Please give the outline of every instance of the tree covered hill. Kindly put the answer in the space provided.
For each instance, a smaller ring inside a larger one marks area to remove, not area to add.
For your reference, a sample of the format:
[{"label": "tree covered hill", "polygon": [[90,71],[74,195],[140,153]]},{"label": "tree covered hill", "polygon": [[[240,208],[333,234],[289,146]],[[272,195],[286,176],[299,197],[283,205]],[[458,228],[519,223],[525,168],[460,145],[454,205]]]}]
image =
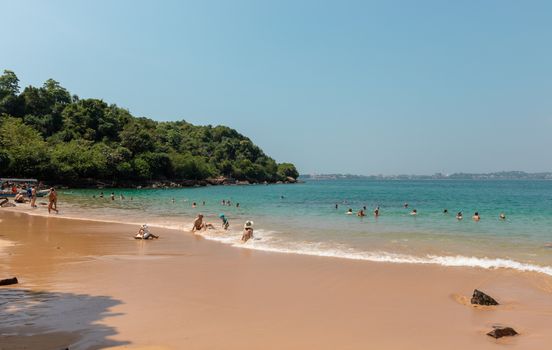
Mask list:
[{"label": "tree covered hill", "polygon": [[146,118],[133,117],[127,110],[98,99],[80,99],[77,95],[72,95],[55,80],[49,79],[40,87],[28,86],[20,93],[19,80],[14,72],[6,70],[0,77],[0,177],[31,177],[62,183],[78,184],[87,181],[105,181],[116,184],[155,181],[201,180],[220,176],[255,182],[272,182],[298,177],[298,173],[293,164],[288,163],[278,164],[248,138],[227,126],[196,126],[184,121],[170,122],[159,122]]}]

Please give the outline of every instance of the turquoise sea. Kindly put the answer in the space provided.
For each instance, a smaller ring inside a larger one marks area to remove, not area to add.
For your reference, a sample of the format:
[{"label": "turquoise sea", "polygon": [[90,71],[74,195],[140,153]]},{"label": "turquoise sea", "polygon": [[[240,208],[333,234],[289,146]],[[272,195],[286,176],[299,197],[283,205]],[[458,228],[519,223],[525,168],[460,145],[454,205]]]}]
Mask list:
[{"label": "turquoise sea", "polygon": [[[219,214],[224,212],[232,224],[229,231],[209,230],[204,233],[204,237],[241,248],[387,262],[429,264],[438,264],[448,266],[477,266],[485,268],[510,268],[552,274],[552,248],[546,245],[552,241],[552,181],[512,181],[440,180],[431,181],[331,180],[312,180],[302,184],[280,185],[219,186],[170,189],[140,189],[60,190],[60,206],[63,214],[68,216],[127,222],[139,224],[143,223],[189,231],[193,217],[201,212],[218,228],[220,224]],[[244,220],[254,220],[256,239],[243,244],[239,242]],[[356,217],[356,211],[367,206],[367,217]],[[482,219],[475,223],[470,217],[477,211]],[[372,213],[376,206],[380,206],[380,216],[376,219]],[[464,219],[460,221],[454,217],[458,211],[463,211]],[[222,206],[221,200],[231,200],[231,206]],[[417,216],[408,215],[413,208],[419,212]],[[498,218],[502,211],[506,216],[506,221]],[[111,191],[115,193],[116,200],[109,199]],[[354,215],[345,214],[350,207]],[[106,196],[99,199],[100,190]],[[443,214],[445,207],[449,213]]]}]

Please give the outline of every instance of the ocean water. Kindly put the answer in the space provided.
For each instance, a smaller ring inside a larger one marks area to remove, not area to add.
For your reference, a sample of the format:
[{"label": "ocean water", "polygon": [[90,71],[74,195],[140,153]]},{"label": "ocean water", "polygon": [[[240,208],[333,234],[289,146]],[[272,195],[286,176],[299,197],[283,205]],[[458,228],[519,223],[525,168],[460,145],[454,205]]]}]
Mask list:
[{"label": "ocean water", "polygon": [[[201,213],[218,228],[220,224],[219,214],[224,212],[230,221],[230,231],[210,230],[202,233],[206,238],[241,248],[387,262],[426,264],[438,264],[446,266],[478,266],[484,268],[508,268],[552,274],[552,248],[546,245],[552,241],[552,181],[504,181],[446,180],[424,181],[320,180],[291,185],[219,186],[171,189],[103,189],[105,199],[97,198],[101,190],[60,190],[60,207],[65,216],[117,221],[173,228],[190,232],[192,218]],[[253,220],[255,224],[255,239],[243,244],[239,241],[244,220]],[[362,206],[367,206],[367,216],[362,218],[355,215]],[[376,219],[372,213],[376,206],[380,206],[380,216]],[[476,210],[482,219],[475,223],[471,218]],[[459,221],[454,217],[458,211],[463,211],[464,219]],[[231,201],[231,206],[221,205],[222,199]],[[419,212],[417,216],[408,215],[413,208]],[[345,215],[348,208],[353,208],[354,215]],[[501,212],[506,213],[506,220],[498,219]],[[116,199],[112,201],[108,196],[115,191]],[[403,208],[406,201],[409,205],[408,209]],[[192,209],[193,201],[198,205]],[[443,214],[445,207],[449,213]]]}]

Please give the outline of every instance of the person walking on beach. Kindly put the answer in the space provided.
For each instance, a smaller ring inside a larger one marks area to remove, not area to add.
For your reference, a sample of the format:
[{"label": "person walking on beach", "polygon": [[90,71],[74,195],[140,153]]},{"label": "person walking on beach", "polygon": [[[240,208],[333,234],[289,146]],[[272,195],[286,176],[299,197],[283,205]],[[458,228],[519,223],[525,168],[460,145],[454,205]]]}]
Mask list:
[{"label": "person walking on beach", "polygon": [[54,188],[52,187],[49,192],[48,196],[49,200],[48,209],[48,213],[51,213],[52,209],[53,210],[57,213],[58,213],[57,206],[57,194]]},{"label": "person walking on beach", "polygon": [[32,208],[36,208],[37,207],[36,204],[35,205],[37,195],[36,188],[35,186],[32,186],[31,191],[31,206]]}]

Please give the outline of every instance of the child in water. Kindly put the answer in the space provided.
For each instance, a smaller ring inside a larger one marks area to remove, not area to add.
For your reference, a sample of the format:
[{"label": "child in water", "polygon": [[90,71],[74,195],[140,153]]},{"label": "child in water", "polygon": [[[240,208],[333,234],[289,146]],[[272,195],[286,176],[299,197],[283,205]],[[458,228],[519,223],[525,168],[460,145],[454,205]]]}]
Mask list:
[{"label": "child in water", "polygon": [[225,214],[221,213],[219,216],[219,217],[222,221],[222,227],[225,229],[223,230],[227,230],[229,226],[229,221],[225,216]]}]

